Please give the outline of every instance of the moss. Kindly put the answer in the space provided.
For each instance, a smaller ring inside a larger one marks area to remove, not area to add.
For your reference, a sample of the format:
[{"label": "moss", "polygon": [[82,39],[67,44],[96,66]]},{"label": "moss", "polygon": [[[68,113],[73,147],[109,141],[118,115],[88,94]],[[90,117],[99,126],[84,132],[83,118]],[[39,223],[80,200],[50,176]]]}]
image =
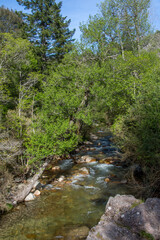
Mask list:
[{"label": "moss", "polygon": [[137,203],[137,201],[135,202],[131,205],[131,209],[132,209],[137,206],[145,202],[142,200],[138,201]]},{"label": "moss", "polygon": [[6,210],[9,211],[13,209],[13,205],[9,203],[7,203],[6,206]]},{"label": "moss", "polygon": [[155,240],[153,236],[151,234],[144,231],[141,231],[140,234],[140,236],[148,240]]},{"label": "moss", "polygon": [[97,233],[96,236],[98,239],[104,240],[100,233]]}]

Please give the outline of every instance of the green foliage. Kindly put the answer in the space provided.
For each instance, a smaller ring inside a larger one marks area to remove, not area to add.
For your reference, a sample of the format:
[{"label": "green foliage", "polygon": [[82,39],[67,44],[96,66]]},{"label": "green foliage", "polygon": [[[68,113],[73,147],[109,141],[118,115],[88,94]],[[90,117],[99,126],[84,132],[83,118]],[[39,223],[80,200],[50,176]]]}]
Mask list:
[{"label": "green foliage", "polygon": [[144,231],[141,231],[140,233],[140,237],[142,237],[148,240],[154,240],[154,238],[151,234]]},{"label": "green foliage", "polygon": [[39,99],[42,103],[42,107],[37,113],[38,118],[34,126],[34,132],[31,136],[28,143],[27,148],[27,153],[30,155],[31,161],[43,158],[49,155],[61,154],[65,152],[73,150],[77,144],[81,141],[82,135],[82,129],[84,125],[90,125],[92,122],[91,106],[89,104],[91,97],[92,99],[91,89],[94,83],[93,79],[93,75],[95,74],[93,66],[87,66],[87,64],[82,63],[78,60],[72,59],[75,57],[73,54],[66,56],[62,64],[58,66],[55,72],[51,71],[51,73],[46,84],[44,82],[43,93],[39,94]]},{"label": "green foliage", "polygon": [[155,162],[159,162],[159,158],[160,150],[159,152],[160,136],[160,104],[159,91],[160,93],[159,84],[160,77],[159,70],[157,72],[156,68],[151,70],[143,75],[142,83],[143,83],[141,91],[138,95],[134,104],[128,109],[128,113],[121,117],[119,117],[115,123],[114,128],[116,134],[119,135],[122,140],[121,144],[122,144],[125,150],[128,150],[135,155],[137,159],[140,159],[143,163],[151,165]]},{"label": "green foliage", "polygon": [[64,54],[70,50],[71,48],[72,37],[75,31],[76,30],[70,31],[69,28],[70,20],[66,20],[66,17],[62,17],[60,12],[61,10],[62,2],[56,3],[55,0],[42,0],[36,1],[26,0],[28,1],[22,0],[17,0],[18,4],[25,6],[25,8],[31,10],[31,13],[25,14],[19,13],[27,24],[28,27],[26,29],[28,36],[31,41],[35,43],[37,53],[40,57],[40,64],[42,64],[42,68],[44,71],[46,64],[46,60],[48,60],[48,56],[53,57],[59,62],[63,58]]},{"label": "green foliage", "polygon": [[119,53],[120,51],[124,60],[124,50],[129,50],[140,53],[140,49],[142,40],[149,32],[150,27],[148,19],[148,12],[150,0],[124,0],[126,1],[118,0],[105,0],[99,4],[99,13],[94,16],[90,16],[88,22],[85,24],[81,24],[80,28],[82,32],[82,39],[95,50],[100,54],[102,59],[105,59],[107,55],[115,55],[114,52]]},{"label": "green foliage", "polygon": [[142,200],[137,201],[139,202],[135,202],[131,205],[131,209],[135,208],[135,207],[140,205],[141,204],[145,202]]},{"label": "green foliage", "polygon": [[[27,40],[20,38],[14,38],[14,36],[8,33],[0,34],[0,45],[1,49],[0,56],[0,62],[1,66],[0,73],[0,92],[1,90],[0,104],[2,107],[0,114],[1,114],[1,124],[5,121],[7,116],[9,117],[5,123],[8,129],[14,130],[16,136],[22,137],[23,130],[22,126],[25,122],[24,115],[30,115],[27,109],[31,108],[33,96],[35,95],[36,90],[39,80],[39,74],[34,72],[37,68],[37,61],[33,53],[31,43]],[[7,111],[10,110],[10,112]]]},{"label": "green foliage", "polygon": [[22,20],[17,14],[17,13],[12,10],[8,10],[10,9],[3,7],[5,6],[1,6],[0,9],[0,33],[10,33],[14,34],[15,37],[21,37],[23,35],[22,31],[22,27],[24,24]]}]

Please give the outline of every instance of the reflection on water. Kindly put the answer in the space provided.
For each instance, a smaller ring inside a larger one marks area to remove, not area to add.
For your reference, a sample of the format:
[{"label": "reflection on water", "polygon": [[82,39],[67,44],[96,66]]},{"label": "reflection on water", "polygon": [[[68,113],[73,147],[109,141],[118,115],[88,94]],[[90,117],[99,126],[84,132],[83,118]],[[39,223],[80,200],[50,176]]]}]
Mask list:
[{"label": "reflection on water", "polygon": [[[95,163],[81,164],[74,165],[72,160],[60,161],[60,166],[62,170],[66,171],[66,175],[68,178],[72,175],[72,180],[71,184],[66,184],[61,188],[50,190],[44,190],[36,200],[22,204],[17,207],[10,213],[2,217],[1,224],[0,239],[13,240],[25,240],[30,239],[41,240],[68,239],[75,240],[71,237],[69,238],[69,234],[74,232],[77,227],[83,231],[84,231],[86,227],[90,228],[95,225],[96,225],[104,211],[105,205],[109,197],[119,193],[120,194],[125,194],[130,192],[126,184],[121,184],[119,180],[123,178],[124,172],[122,168],[111,165]],[[96,150],[80,153],[84,155],[89,154],[100,159],[103,157],[114,155],[117,149],[110,146],[111,144],[108,137],[102,137],[95,141],[93,146]],[[73,177],[74,172],[83,167],[86,167],[89,171],[90,175],[76,175]],[[111,175],[115,175],[118,177],[118,181],[107,183],[103,180]],[[99,142],[101,146],[98,146]]]}]

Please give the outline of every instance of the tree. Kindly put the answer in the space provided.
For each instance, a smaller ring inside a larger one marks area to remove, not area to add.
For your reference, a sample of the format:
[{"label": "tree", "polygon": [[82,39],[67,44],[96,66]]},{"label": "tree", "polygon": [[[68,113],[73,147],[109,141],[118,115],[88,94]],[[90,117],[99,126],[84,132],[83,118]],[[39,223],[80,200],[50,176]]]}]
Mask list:
[{"label": "tree", "polygon": [[5,6],[1,6],[0,9],[0,32],[3,33],[11,33],[15,35],[15,37],[21,37],[23,35],[22,28],[22,27],[24,24],[22,20],[18,14],[12,10],[8,10],[10,9],[3,7]]},{"label": "tree", "polygon": [[[64,154],[64,153],[72,151],[82,139],[86,133],[89,125],[91,125],[95,114],[97,101],[96,97],[97,95],[96,91],[98,91],[98,85],[96,80],[99,79],[99,73],[100,69],[98,64],[89,62],[76,50],[71,53],[66,54],[64,58],[54,71],[51,70],[50,74],[43,86],[43,91],[39,95],[39,99],[42,103],[42,108],[37,110],[37,120],[34,124],[35,132],[30,136],[27,147],[28,158],[30,158],[30,162],[41,159],[50,155]],[[99,88],[99,90],[103,90],[103,88]]]},{"label": "tree", "polygon": [[131,0],[133,1],[127,0],[124,1],[120,0],[106,0],[99,5],[100,13],[95,15],[94,17],[90,17],[87,24],[82,24],[81,27],[82,35],[82,39],[86,39],[89,43],[104,51],[105,48],[100,46],[112,46],[112,49],[116,48],[121,50],[122,56],[124,60],[124,50],[128,50],[137,51],[140,53],[140,46],[142,38],[149,32],[148,13],[149,6],[150,0]]},{"label": "tree", "polygon": [[126,0],[126,8],[130,16],[132,21],[131,23],[132,28],[132,32],[136,42],[136,46],[139,54],[140,54],[140,47],[142,38],[148,34],[150,27],[148,19],[150,3],[150,0]]},{"label": "tree", "polygon": [[0,35],[0,84],[1,97],[0,98],[0,105],[4,105],[3,106],[1,114],[1,119],[3,114],[6,117],[8,110],[13,110],[15,117],[9,123],[10,127],[17,124],[14,123],[18,120],[20,129],[20,133],[16,133],[17,135],[22,136],[22,126],[21,122],[22,112],[28,108],[31,104],[34,93],[34,88],[37,82],[37,78],[33,72],[36,71],[37,65],[37,61],[33,53],[31,44],[28,40],[20,38],[15,38],[9,33],[5,33]]},{"label": "tree", "polygon": [[47,58],[53,57],[58,59],[58,62],[62,58],[64,54],[70,50],[70,43],[72,42],[72,38],[74,31],[70,31],[68,28],[70,21],[66,21],[66,17],[62,17],[60,11],[62,4],[61,2],[56,4],[55,0],[39,0],[34,1],[28,0],[17,0],[18,4],[25,6],[25,8],[31,10],[31,14],[22,14],[24,20],[28,25],[28,32],[30,40],[35,43],[39,52],[41,59],[44,63],[49,59]]},{"label": "tree", "polygon": [[69,52],[72,48],[72,44],[71,44],[73,41],[72,37],[76,30],[70,31],[69,28],[68,28],[71,21],[72,20],[66,20],[66,17],[62,17],[60,13],[61,5],[62,7],[62,2],[57,3],[59,4],[55,4],[55,9],[53,21],[53,32],[52,41],[53,39],[52,47],[50,51],[51,56],[54,57],[59,63],[63,58],[65,53]]}]

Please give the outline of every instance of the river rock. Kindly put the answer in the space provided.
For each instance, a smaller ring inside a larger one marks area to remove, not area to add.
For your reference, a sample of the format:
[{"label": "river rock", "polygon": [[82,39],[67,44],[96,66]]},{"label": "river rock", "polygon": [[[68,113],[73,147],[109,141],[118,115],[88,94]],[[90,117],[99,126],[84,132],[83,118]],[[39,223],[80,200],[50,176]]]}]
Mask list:
[{"label": "river rock", "polygon": [[79,169],[79,173],[83,175],[89,175],[89,170],[85,167]]},{"label": "river rock", "polygon": [[38,190],[37,189],[34,193],[34,196],[37,196],[35,197],[40,196],[41,192]]},{"label": "river rock", "polygon": [[110,183],[110,178],[105,178],[105,180],[104,181],[108,183],[109,181]]},{"label": "river rock", "polygon": [[53,189],[53,185],[51,184],[46,184],[44,188],[45,190],[49,190]]},{"label": "river rock", "polygon": [[87,145],[93,145],[93,143],[89,141],[85,141],[84,144]]},{"label": "river rock", "polygon": [[26,203],[28,201],[31,201],[35,199],[35,197],[33,193],[28,193],[30,194],[26,196],[28,197],[25,198]]},{"label": "river rock", "polygon": [[86,155],[84,156],[83,156],[76,162],[79,163],[87,163],[96,162],[96,159],[90,156]]},{"label": "river rock", "polygon": [[100,163],[111,164],[116,161],[116,162],[119,161],[117,156],[109,156],[109,157],[102,159],[99,161]]},{"label": "river rock", "polygon": [[69,231],[67,235],[66,240],[82,240],[86,239],[87,236],[89,232],[89,228],[85,226],[81,226],[83,227],[78,227]]},{"label": "river rock", "polygon": [[98,135],[97,137],[96,135],[91,133],[90,136],[91,139],[96,140],[98,139]]},{"label": "river rock", "polygon": [[90,147],[85,149],[88,151],[93,151],[97,149],[94,149],[96,148]]},{"label": "river rock", "polygon": [[61,183],[62,182],[64,181],[65,177],[63,175],[61,176],[56,180]]},{"label": "river rock", "polygon": [[61,170],[60,166],[55,166],[53,167],[52,168],[53,173],[54,172],[59,171]]},{"label": "river rock", "polygon": [[76,169],[71,178],[73,180],[74,180],[79,178],[80,176],[80,178],[84,176],[82,175],[86,176],[84,175],[89,175],[90,174],[89,170],[85,167],[81,168],[77,170]]},{"label": "river rock", "polygon": [[[137,240],[152,239],[153,237],[157,240],[160,239],[160,230],[159,226],[160,222],[160,199],[154,198],[147,199],[145,203],[141,203],[141,201],[132,196],[121,195],[117,195],[114,197],[110,197],[106,206],[105,213],[101,218],[101,219],[97,226],[93,227],[89,233],[87,240]],[[145,238],[146,236],[151,238]]]}]

